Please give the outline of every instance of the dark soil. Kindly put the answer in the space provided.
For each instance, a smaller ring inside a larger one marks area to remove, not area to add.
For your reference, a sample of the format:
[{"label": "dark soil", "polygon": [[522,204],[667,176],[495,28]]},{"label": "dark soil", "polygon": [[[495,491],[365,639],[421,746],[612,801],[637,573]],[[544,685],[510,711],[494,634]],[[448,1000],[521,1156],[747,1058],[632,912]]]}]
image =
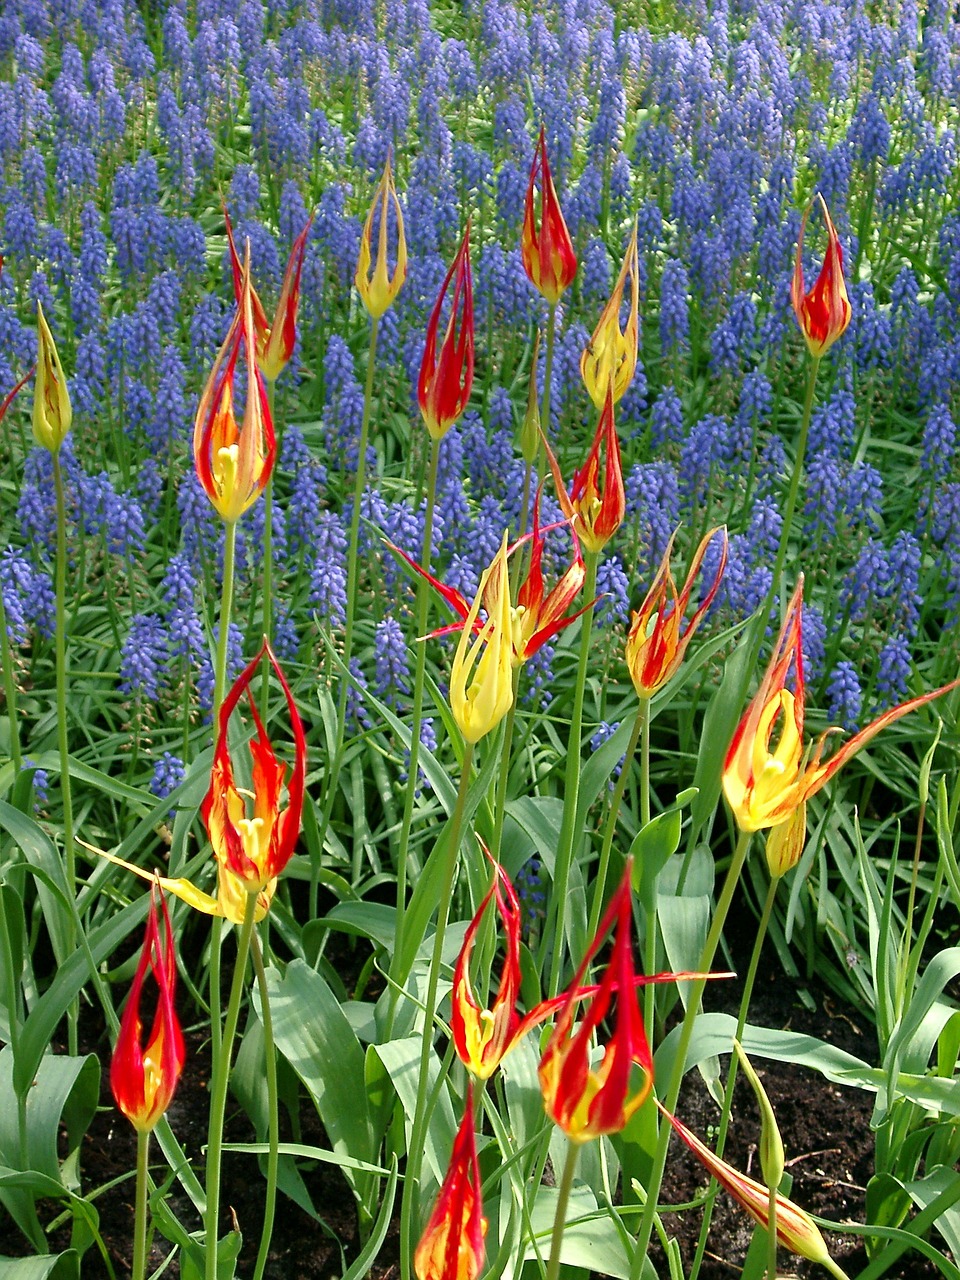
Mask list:
[{"label": "dark soil", "polygon": [[[811,1213],[836,1221],[864,1221],[865,1186],[872,1172],[871,1095],[831,1085],[812,1072],[791,1065],[756,1062],[756,1066],[776,1112],[793,1180],[792,1198]],[[314,1219],[280,1195],[267,1280],[334,1280],[359,1249],[354,1198],[335,1166],[305,1164],[302,1173],[319,1217]],[[825,991],[808,986],[816,1009],[806,1009],[795,985],[777,971],[773,960],[764,977],[763,965],[751,1009],[751,1022],[773,1028],[789,1028],[815,1035],[870,1061],[876,1057],[875,1032],[864,1016],[841,1006]],[[99,1052],[104,1063],[101,1108],[83,1141],[82,1180],[88,1193],[132,1172],[136,1147],[132,1128],[114,1108],[107,1079],[109,1052],[96,1027],[87,1026],[87,1047]],[[264,1183],[254,1155],[225,1155],[222,1231],[229,1227],[231,1210],[245,1238],[238,1273],[249,1277],[259,1245]],[[208,1053],[198,1035],[188,1037],[188,1064],[168,1117],[187,1155],[200,1169],[207,1124]],[[739,1273],[754,1225],[723,1193],[716,1199],[702,1280],[725,1280]],[[130,1275],[133,1222],[133,1176],[96,1196],[102,1234],[110,1253],[115,1280]],[[741,1077],[737,1087],[733,1123],[725,1154],[733,1165],[760,1178],[756,1148],[760,1123],[751,1091]],[[675,1140],[660,1201],[677,1205],[697,1198],[708,1184],[702,1166]],[[687,1125],[706,1140],[719,1114],[697,1072],[689,1074],[677,1109]],[[853,1279],[866,1264],[866,1254],[855,1236],[826,1233],[831,1253]],[[666,1231],[678,1234],[685,1263],[692,1258],[701,1221],[701,1210],[665,1215]],[[941,1273],[919,1255],[910,1252],[886,1274],[900,1280],[926,1280]],[[395,1280],[399,1274],[396,1226],[370,1274],[374,1280]],[[311,1105],[302,1105],[300,1142],[326,1146],[325,1136]],[[738,997],[737,982],[711,984],[711,1007],[736,1012]],[[199,1218],[176,1182],[170,1193],[171,1206],[190,1231],[200,1228]],[[781,1252],[781,1275],[823,1277],[823,1269]],[[245,1116],[235,1108],[228,1118],[226,1142],[250,1141],[253,1136]],[[111,1280],[97,1249],[90,1249],[83,1260],[83,1280]],[[1,1253],[27,1252],[13,1227],[0,1219]],[[157,1267],[171,1248],[164,1240],[155,1241],[151,1264]],[[69,1246],[68,1233],[63,1228],[51,1239],[54,1250]],[[168,1172],[155,1146],[154,1170],[159,1178]],[[658,1274],[667,1276],[666,1262],[655,1256]],[[166,1275],[180,1274],[175,1260]]]}]

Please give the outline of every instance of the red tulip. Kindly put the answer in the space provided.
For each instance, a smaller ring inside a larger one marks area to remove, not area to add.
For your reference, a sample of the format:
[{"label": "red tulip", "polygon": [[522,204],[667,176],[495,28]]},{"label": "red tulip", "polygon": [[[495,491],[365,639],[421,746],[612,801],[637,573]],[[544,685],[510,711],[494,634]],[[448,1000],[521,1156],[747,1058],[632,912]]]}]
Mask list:
[{"label": "red tulip", "polygon": [[813,356],[820,358],[845,331],[851,319],[851,308],[844,280],[842,254],[838,236],[822,196],[818,196],[825,220],[828,238],[827,250],[818,279],[810,291],[805,294],[802,252],[806,224],[812,204],[804,212],[798,239],[794,271],[791,288],[791,299],[801,331]]},{"label": "red tulip", "polygon": [[[470,224],[469,219],[460,248],[445,277],[428,323],[426,343],[418,381],[418,403],[430,436],[439,441],[463,413],[471,393],[474,369],[474,319],[469,247]],[[437,350],[437,335],[441,312],[452,280],[454,281],[449,317],[438,355]]]},{"label": "red tulip", "polygon": [[464,1114],[455,1139],[449,1167],[432,1214],[414,1253],[413,1268],[418,1280],[477,1280],[484,1264],[484,1238],[488,1224],[482,1213],[479,1171],[473,1115],[473,1097],[471,1084],[467,1094]]},{"label": "red tulip", "polygon": [[[526,198],[521,241],[521,250],[524,269],[533,284],[551,304],[555,304],[574,278],[577,270],[577,261],[570,235],[565,223],[551,175],[546,149],[545,132],[542,126],[531,167]],[[535,214],[534,199],[535,185],[540,187],[540,218],[538,226]]]}]

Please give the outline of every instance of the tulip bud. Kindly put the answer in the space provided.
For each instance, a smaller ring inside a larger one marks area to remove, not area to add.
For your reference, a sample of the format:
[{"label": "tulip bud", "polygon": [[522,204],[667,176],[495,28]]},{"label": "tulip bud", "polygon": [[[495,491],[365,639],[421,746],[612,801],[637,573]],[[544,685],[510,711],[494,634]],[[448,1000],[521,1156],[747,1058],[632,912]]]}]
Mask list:
[{"label": "tulip bud", "polygon": [[[508,712],[513,703],[512,652],[512,632],[507,557],[507,538],[505,533],[500,549],[490,566],[484,571],[476,597],[465,621],[452,666],[450,680],[450,702],[454,717],[466,741],[475,743],[492,730]],[[482,603],[486,605],[488,617],[477,636],[473,630]]]},{"label": "tulip bud", "polygon": [[[393,303],[405,279],[407,263],[407,253],[402,212],[392,175],[389,152],[382,177],[375,191],[362,232],[355,282],[363,303],[372,317],[380,318]],[[395,267],[392,276],[388,275],[388,216],[391,206],[394,212],[397,239]],[[380,209],[377,259],[373,264],[372,242],[373,224],[379,204]]]},{"label": "tulip bud", "polygon": [[52,334],[43,312],[42,306],[38,300],[37,306],[38,328],[38,351],[32,422],[34,436],[38,444],[53,453],[58,451],[71,426],[72,410],[66,378]]},{"label": "tulip bud", "polygon": [[417,1280],[477,1280],[484,1264],[484,1238],[488,1224],[482,1213],[479,1171],[473,1115],[472,1083],[468,1088],[463,1117],[454,1142],[450,1163],[433,1211],[414,1253],[413,1267]]},{"label": "tulip bud", "polygon": [[[110,1084],[117,1105],[138,1131],[149,1133],[165,1113],[171,1101],[183,1068],[185,1053],[183,1038],[175,1010],[176,962],[171,924],[165,901],[160,894],[163,917],[163,936],[159,926],[156,902],[157,889],[154,885],[141,956],[122,1018],[110,1070]],[[145,1048],[141,1043],[140,999],[148,966],[156,982],[158,994],[151,1032]]]},{"label": "tulip bud", "polygon": [[[474,368],[474,318],[469,249],[470,224],[468,220],[461,246],[443,282],[428,323],[427,336],[418,383],[418,403],[431,439],[440,440],[466,409],[472,387]],[[455,279],[448,321],[438,357],[437,352],[437,333],[442,307],[455,272]]]},{"label": "tulip bud", "polygon": [[807,219],[812,205],[804,212],[798,238],[794,272],[791,287],[791,299],[799,325],[812,356],[820,359],[842,335],[851,321],[851,308],[844,280],[842,252],[837,233],[822,196],[818,196],[825,220],[828,239],[827,249],[818,279],[809,293],[804,293],[804,274],[802,260],[803,242]]},{"label": "tulip bud", "polygon": [[739,1041],[735,1039],[733,1043],[738,1060],[756,1096],[761,1116],[761,1130],[760,1151],[761,1167],[767,1188],[777,1189],[782,1179],[785,1167],[785,1156],[783,1144],[773,1108],[757,1074]]},{"label": "tulip bud", "polygon": [[[552,304],[556,304],[562,294],[574,279],[577,268],[577,261],[571,238],[562,214],[552,178],[546,149],[545,132],[542,125],[531,168],[526,197],[521,242],[521,252],[524,269],[535,288]],[[540,219],[538,227],[535,214],[535,184],[540,186]]]},{"label": "tulip bud", "polygon": [[[632,381],[636,369],[638,338],[639,274],[637,239],[637,226],[635,221],[631,240],[627,248],[616,285],[580,361],[581,375],[596,408],[602,410],[608,386],[612,384],[614,404],[620,400]],[[631,289],[631,305],[625,328],[620,330],[620,313],[625,284],[629,275]]]}]

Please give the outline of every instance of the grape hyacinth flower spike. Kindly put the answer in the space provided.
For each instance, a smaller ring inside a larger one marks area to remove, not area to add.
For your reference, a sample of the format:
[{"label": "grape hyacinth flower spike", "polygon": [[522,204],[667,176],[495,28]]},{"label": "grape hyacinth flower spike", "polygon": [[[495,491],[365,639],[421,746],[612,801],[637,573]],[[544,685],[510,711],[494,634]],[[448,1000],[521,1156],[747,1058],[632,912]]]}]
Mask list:
[{"label": "grape hyacinth flower spike", "polygon": [[[521,240],[521,250],[523,266],[530,281],[549,303],[555,305],[576,274],[577,260],[570,235],[563,216],[551,174],[547,153],[544,126],[541,127],[528,180]],[[540,198],[539,223],[535,211],[535,187],[539,187]]]},{"label": "grape hyacinth flower spike", "polygon": [[[417,389],[419,408],[432,440],[439,441],[464,412],[471,393],[474,370],[474,315],[469,241],[470,223],[469,218],[458,252],[445,277],[430,316]],[[438,325],[452,280],[453,286],[449,316],[438,355],[437,350]]]},{"label": "grape hyacinth flower spike", "polygon": [[851,307],[844,280],[842,251],[836,230],[822,196],[818,195],[825,221],[828,240],[826,254],[817,280],[810,292],[806,292],[802,259],[805,230],[812,203],[804,212],[799,232],[794,269],[791,286],[791,300],[801,330],[811,355],[819,360],[843,334],[851,320]]},{"label": "grape hyacinth flower spike", "polygon": [[[391,306],[404,282],[407,268],[407,253],[403,216],[392,174],[389,151],[382,176],[374,193],[361,236],[359,255],[355,275],[355,284],[366,309],[374,319],[380,318]],[[388,273],[388,220],[392,208],[396,227],[396,248],[393,274]],[[372,244],[373,227],[379,205],[379,220],[377,256],[374,262]]]},{"label": "grape hyacinth flower spike", "polygon": [[[280,295],[272,324],[268,324],[267,317],[259,296],[251,284],[250,289],[258,366],[269,384],[275,382],[291,358],[295,344],[301,274],[308,235],[313,221],[312,214],[292,245],[283,279]],[[237,307],[243,306],[243,287],[244,269],[236,245],[228,212],[223,206]]]},{"label": "grape hyacinth flower spike", "polygon": [[[264,379],[256,364],[256,337],[248,243],[241,290],[241,300],[224,342],[216,358],[198,407],[194,430],[194,456],[198,479],[211,502],[225,523],[233,524],[249,509],[266,488],[275,461],[276,441]],[[247,367],[246,394],[242,425],[238,426],[234,406],[234,386],[241,347],[245,350]]]}]

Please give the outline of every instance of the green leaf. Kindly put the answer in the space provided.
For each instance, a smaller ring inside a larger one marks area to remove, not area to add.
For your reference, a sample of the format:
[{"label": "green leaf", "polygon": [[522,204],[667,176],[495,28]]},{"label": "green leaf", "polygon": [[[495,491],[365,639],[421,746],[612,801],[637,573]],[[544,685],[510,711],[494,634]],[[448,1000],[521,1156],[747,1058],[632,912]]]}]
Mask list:
[{"label": "green leaf", "polygon": [[398,1171],[397,1159],[394,1155],[379,1214],[366,1243],[352,1265],[344,1272],[342,1280],[362,1280],[380,1251],[391,1224],[397,1183]]},{"label": "green leaf", "polygon": [[[77,1057],[48,1054],[41,1060],[32,1085],[26,1096],[27,1161],[29,1169],[60,1181],[69,1191],[77,1185],[68,1168],[65,1176],[58,1153],[58,1139],[61,1123],[66,1127],[66,1160],[75,1153],[96,1110],[99,1093],[100,1065],[96,1055]],[[19,1164],[18,1108],[12,1104],[0,1106],[0,1161],[9,1166]],[[0,1052],[0,1097],[13,1098],[14,1055],[9,1045]]]},{"label": "green leaf", "polygon": [[[868,1224],[889,1227],[899,1227],[909,1211],[911,1203],[910,1197],[904,1189],[902,1182],[891,1174],[882,1172],[871,1177],[868,1182],[866,1192],[865,1216]],[[864,1238],[869,1257],[875,1256],[881,1247],[881,1238],[868,1235]]]},{"label": "green leaf", "polygon": [[15,1259],[0,1257],[0,1280],[80,1280],[80,1255],[72,1249],[59,1254]]},{"label": "green leaf", "polygon": [[656,816],[636,834],[630,849],[630,855],[634,858],[633,875],[633,887],[644,910],[649,912],[656,906],[657,884],[662,868],[679,847],[682,824],[682,815],[679,808],[673,808]]},{"label": "green leaf", "polygon": [[[428,1096],[436,1092],[437,1100],[425,1137],[425,1157],[439,1186],[446,1172],[458,1125],[447,1089],[437,1086],[442,1065],[432,1050],[428,1066]],[[393,1040],[374,1047],[390,1077],[402,1105],[406,1119],[406,1137],[408,1146],[416,1109],[422,1038],[417,1036]]]}]

